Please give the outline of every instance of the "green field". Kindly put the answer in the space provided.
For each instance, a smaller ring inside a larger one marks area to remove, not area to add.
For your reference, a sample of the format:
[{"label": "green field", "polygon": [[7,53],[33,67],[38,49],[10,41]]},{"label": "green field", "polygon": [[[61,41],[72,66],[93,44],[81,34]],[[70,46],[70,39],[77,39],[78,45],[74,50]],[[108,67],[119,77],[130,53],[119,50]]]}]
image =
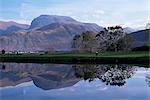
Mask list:
[{"label": "green field", "polygon": [[63,53],[55,53],[48,55],[42,55],[45,56],[59,56],[70,57],[74,56],[73,57],[149,57],[149,52],[148,51],[146,52],[99,52],[98,56],[95,55],[97,54],[93,53],[87,53],[89,52],[83,53],[67,53],[69,52]]},{"label": "green field", "polygon": [[48,54],[8,54],[0,55],[0,61],[3,62],[34,62],[51,63],[83,63],[91,62],[106,63],[113,63],[117,62],[124,63],[136,63],[134,62],[140,63],[137,61],[140,61],[142,63],[149,63],[149,52],[145,52],[147,51],[143,52],[100,52],[97,57],[95,53],[84,52],[84,53],[63,52],[59,52]]}]

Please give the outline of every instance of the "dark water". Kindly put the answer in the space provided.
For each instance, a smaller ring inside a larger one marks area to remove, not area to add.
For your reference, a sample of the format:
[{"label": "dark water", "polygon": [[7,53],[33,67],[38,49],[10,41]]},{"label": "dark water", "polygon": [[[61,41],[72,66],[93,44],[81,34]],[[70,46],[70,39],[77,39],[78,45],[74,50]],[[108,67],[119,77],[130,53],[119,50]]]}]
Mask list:
[{"label": "dark water", "polygon": [[12,63],[1,63],[0,66],[0,100],[150,100],[150,70],[149,66],[135,65],[98,65],[78,65],[74,64],[70,65],[60,64],[34,64],[30,63],[26,64],[20,63],[22,64]]}]

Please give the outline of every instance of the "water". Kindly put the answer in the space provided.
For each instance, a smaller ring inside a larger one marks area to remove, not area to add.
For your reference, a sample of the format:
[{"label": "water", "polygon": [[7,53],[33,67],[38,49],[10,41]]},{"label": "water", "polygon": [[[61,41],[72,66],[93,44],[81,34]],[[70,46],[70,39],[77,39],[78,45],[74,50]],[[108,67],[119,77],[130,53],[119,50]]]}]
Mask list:
[{"label": "water", "polygon": [[150,100],[150,70],[149,66],[138,65],[105,65],[107,64],[101,65],[80,65],[74,64],[70,65],[60,64],[39,64],[25,63],[27,64],[19,63],[0,63],[0,100]]}]

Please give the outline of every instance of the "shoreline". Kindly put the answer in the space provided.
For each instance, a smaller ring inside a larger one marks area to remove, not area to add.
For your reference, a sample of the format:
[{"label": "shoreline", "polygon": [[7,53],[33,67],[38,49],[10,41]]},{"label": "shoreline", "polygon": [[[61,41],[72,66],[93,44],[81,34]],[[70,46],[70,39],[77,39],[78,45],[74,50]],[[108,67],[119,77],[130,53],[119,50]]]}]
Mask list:
[{"label": "shoreline", "polygon": [[22,54],[24,55],[16,54],[11,54],[13,55],[7,54],[3,54],[5,55],[0,54],[0,62],[8,62],[25,63],[56,63],[69,64],[76,63],[80,64],[84,63],[91,64],[89,63],[101,64],[149,64],[149,52],[139,52],[135,53],[136,52],[132,53],[108,53],[102,54],[98,56],[97,56],[93,53],[63,53],[45,54],[41,55],[33,54]]}]

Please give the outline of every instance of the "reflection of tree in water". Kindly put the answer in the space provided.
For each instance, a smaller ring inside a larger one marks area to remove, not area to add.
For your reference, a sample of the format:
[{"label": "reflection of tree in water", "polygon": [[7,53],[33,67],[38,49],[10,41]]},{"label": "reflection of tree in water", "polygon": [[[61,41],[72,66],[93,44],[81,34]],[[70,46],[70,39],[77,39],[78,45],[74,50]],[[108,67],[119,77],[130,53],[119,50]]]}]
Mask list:
[{"label": "reflection of tree in water", "polygon": [[101,79],[99,80],[103,80],[101,81],[107,84],[105,85],[123,86],[125,84],[125,80],[131,77],[132,76],[133,76],[135,69],[136,68],[128,65],[79,65],[77,66],[73,66],[75,70],[75,74],[77,78],[84,78],[84,80],[89,80],[89,82],[94,80],[96,78]]},{"label": "reflection of tree in water", "polygon": [[5,70],[6,67],[4,64],[1,66],[0,67],[1,70]]},{"label": "reflection of tree in water", "polygon": [[146,76],[146,79],[145,79],[149,87],[150,87],[150,74]]}]

